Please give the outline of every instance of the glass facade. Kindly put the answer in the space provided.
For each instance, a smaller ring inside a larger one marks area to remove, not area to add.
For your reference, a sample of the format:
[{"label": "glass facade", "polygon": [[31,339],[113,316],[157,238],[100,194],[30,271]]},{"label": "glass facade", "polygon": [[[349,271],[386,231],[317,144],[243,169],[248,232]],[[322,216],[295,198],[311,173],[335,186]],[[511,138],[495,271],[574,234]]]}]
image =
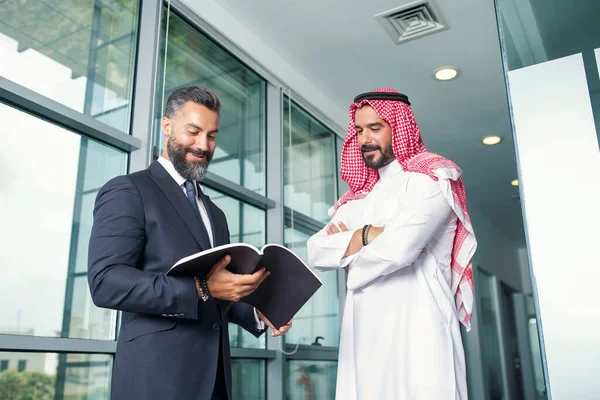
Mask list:
[{"label": "glass facade", "polygon": [[[325,272],[315,271],[324,284],[299,312],[294,318],[294,328],[284,337],[287,343],[307,345],[317,345],[338,347],[339,342],[340,326],[339,303],[338,276],[335,272]],[[307,262],[307,252],[306,243],[311,235],[303,230],[291,228],[287,223],[284,233],[286,247],[295,252],[303,261]]]},{"label": "glass facade", "polygon": [[[551,398],[594,399],[600,392],[600,383],[595,369],[600,355],[597,333],[600,329],[600,313],[595,305],[599,274],[596,250],[599,235],[591,234],[590,227],[600,223],[598,200],[600,196],[600,50],[600,2],[591,0],[578,1],[558,0],[537,1],[496,0],[512,123],[519,167],[519,186],[524,203],[523,210],[527,228],[528,254],[532,269],[532,278],[536,287],[534,294],[538,318],[529,320],[529,330],[540,335],[540,346],[533,334],[531,348],[543,359],[546,391],[542,390],[538,368],[533,369],[536,392]],[[571,277],[580,277],[576,282],[565,279],[565,264]],[[565,205],[565,212],[556,208],[558,204]],[[560,190],[548,189],[555,186],[560,181]],[[564,212],[567,218],[555,218]]]},{"label": "glass facade", "polygon": [[14,352],[2,352],[0,358],[0,398],[6,400],[19,400],[23,399],[48,400],[60,399],[71,400],[87,399],[102,400],[110,398],[110,388],[112,364],[112,356],[97,354],[73,354]]},{"label": "glass facade", "polygon": [[335,140],[333,132],[305,111],[286,96],[284,100],[283,127],[284,151],[284,202],[286,206],[293,210],[320,222],[329,222],[327,211],[335,201],[336,191],[336,158],[332,157],[335,153]]},{"label": "glass facade", "polygon": [[[262,195],[265,195],[265,145],[266,117],[265,109],[266,99],[266,81],[236,59],[216,43],[177,14],[163,12],[163,30],[159,65],[162,67],[159,73],[156,116],[157,120],[161,118],[168,96],[178,88],[194,85],[198,85],[210,88],[219,98],[221,102],[220,124],[216,150],[211,165],[211,172]],[[164,137],[160,132],[160,124],[156,123],[155,145],[161,149]]]},{"label": "glass facade", "polygon": [[[283,128],[284,160],[284,205],[288,211],[284,233],[285,245],[307,263],[307,251],[306,244],[309,237],[320,229],[329,219],[327,211],[336,200],[337,190],[335,147],[336,135],[287,96],[284,96]],[[305,345],[338,346],[340,321],[339,308],[338,274],[334,272],[316,272],[323,282],[323,286],[307,303],[294,318],[294,328],[285,338],[286,342]]]},{"label": "glass facade", "polygon": [[232,392],[234,399],[245,400],[263,400],[267,398],[266,393],[266,362],[263,360],[239,359],[235,359],[232,363]]},{"label": "glass facade", "polygon": [[[162,150],[163,138],[159,123],[167,97],[180,86],[202,85],[217,93],[222,103],[218,144],[203,190],[226,213],[232,242],[246,242],[259,247],[275,236],[306,260],[305,240],[324,225],[328,208],[337,197],[339,137],[298,103],[283,97],[281,86],[266,79],[236,57],[236,53],[202,30],[202,22],[182,11],[183,4],[160,7],[158,3],[129,0],[99,0],[92,2],[0,2],[0,89],[10,88],[9,99],[0,94],[0,117],[10,123],[1,128],[5,148],[0,158],[0,176],[2,181],[0,223],[4,228],[0,250],[4,261],[0,266],[0,304],[3,310],[0,322],[0,399],[108,399],[119,321],[119,313],[93,306],[87,282],[87,251],[96,193],[110,178],[133,171],[140,154],[151,154],[154,160]],[[287,339],[288,346],[309,347],[298,361],[293,355],[277,358],[275,353],[286,344],[264,336],[259,339],[231,324],[233,399],[304,398],[307,377],[315,399],[333,397],[340,321],[339,275],[323,274],[324,287],[300,312]],[[157,64],[154,99],[135,97],[135,73],[143,62]],[[143,106],[152,111],[152,135],[150,143],[136,132],[136,110]],[[269,172],[283,170],[278,186],[286,189],[280,205],[267,190]],[[140,35],[139,19],[152,13],[156,18],[155,35]],[[281,382],[269,383],[270,371],[287,371]],[[267,126],[267,109],[278,109],[277,123]],[[268,140],[276,135],[283,147],[266,149]],[[269,210],[285,209],[273,222]],[[45,153],[34,154],[26,143],[32,143]],[[89,116],[97,120],[91,129]]]},{"label": "glass facade", "polygon": [[335,394],[337,367],[337,362],[333,361],[322,361],[294,360],[288,362],[288,372],[286,384],[288,396],[287,399],[292,400],[300,400],[309,399],[320,400],[335,399]]},{"label": "glass facade", "polygon": [[138,0],[70,1],[51,2],[35,0],[31,1],[0,1],[0,60],[10,60],[0,63],[0,75],[20,85],[124,132],[128,133],[130,124],[138,19]]},{"label": "glass facade", "polygon": [[[4,234],[0,250],[4,260],[1,266],[0,303],[4,311],[0,326],[0,333],[7,334],[89,339],[113,340],[115,333],[115,312],[96,308],[92,303],[87,284],[87,248],[92,222],[92,210],[97,191],[108,179],[126,172],[127,154],[99,143],[0,103],[0,117],[13,123],[2,130],[6,151],[2,158],[2,180],[8,189],[0,192],[2,226],[11,227],[10,234]],[[31,157],[31,147],[23,144],[23,137],[54,159],[50,163],[47,156]],[[45,300],[40,302],[40,294]]]}]

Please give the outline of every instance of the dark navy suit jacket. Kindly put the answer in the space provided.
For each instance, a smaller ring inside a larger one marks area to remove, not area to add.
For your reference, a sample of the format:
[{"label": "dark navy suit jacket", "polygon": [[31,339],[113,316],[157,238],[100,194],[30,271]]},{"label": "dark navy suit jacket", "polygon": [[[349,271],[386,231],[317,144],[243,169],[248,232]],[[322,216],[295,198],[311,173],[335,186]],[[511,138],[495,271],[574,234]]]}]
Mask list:
[{"label": "dark navy suit jacket", "polygon": [[[88,279],[93,301],[97,306],[123,311],[112,380],[112,399],[145,400],[193,399],[202,400],[211,398],[217,373],[220,342],[228,395],[231,399],[231,365],[228,335],[228,321],[234,322],[258,337],[262,332],[257,330],[253,307],[243,303],[228,303],[216,300],[198,301],[194,280],[190,277],[173,277],[164,275],[172,265],[181,258],[211,247],[206,237],[199,233],[199,220],[185,194],[175,181],[157,161],[146,170],[115,178],[104,185],[97,196],[94,212],[94,221],[89,246]],[[214,246],[229,243],[229,233],[225,215],[208,197],[201,194],[211,222]]]}]

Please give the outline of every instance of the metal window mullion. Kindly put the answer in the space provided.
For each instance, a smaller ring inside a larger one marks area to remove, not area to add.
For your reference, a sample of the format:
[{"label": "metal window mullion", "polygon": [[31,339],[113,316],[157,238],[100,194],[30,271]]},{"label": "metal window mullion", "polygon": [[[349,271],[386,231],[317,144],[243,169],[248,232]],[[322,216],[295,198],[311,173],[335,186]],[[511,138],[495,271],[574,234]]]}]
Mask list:
[{"label": "metal window mullion", "polygon": [[205,178],[202,182],[202,184],[235,199],[251,205],[261,209],[266,210],[276,207],[276,202],[274,199],[263,196],[253,191],[234,182],[220,176],[210,171],[208,171]]},{"label": "metal window mullion", "polygon": [[[298,211],[294,210],[293,213],[294,224],[294,228],[311,235],[321,230],[325,225],[325,223],[312,218]],[[291,221],[291,216],[292,210],[288,207],[284,208],[286,222],[289,226]]]},{"label": "metal window mullion", "polygon": [[235,359],[260,359],[271,360],[277,358],[277,352],[273,350],[262,349],[244,348],[231,348],[231,357]]},{"label": "metal window mullion", "polygon": [[133,90],[131,128],[132,135],[139,140],[141,144],[137,150],[131,152],[129,160],[129,173],[145,169],[152,161],[154,117],[155,107],[156,85],[159,58],[159,49],[161,30],[161,13],[163,9],[161,2],[141,1],[138,30],[137,55],[135,65],[135,74]]},{"label": "metal window mullion", "polygon": [[27,113],[31,114],[41,119],[60,126],[66,129],[127,152],[141,148],[141,141],[102,122],[39,94],[4,77],[0,77],[0,101]]},{"label": "metal window mullion", "polygon": [[[268,196],[275,203],[267,212],[267,243],[284,243],[284,220],[283,197],[283,142],[282,138],[283,124],[283,101],[281,89],[272,84],[267,83],[266,93],[267,97],[266,110],[267,121],[266,138],[266,187]],[[266,361],[267,389],[266,394],[268,399],[285,399],[285,358],[282,352],[275,351],[276,357]],[[281,337],[275,338],[267,335],[267,348],[272,349],[281,349],[285,340]]]},{"label": "metal window mullion", "polygon": [[29,336],[0,334],[0,351],[23,352],[77,353],[114,354],[116,350],[116,341],[93,340],[64,338],[41,337]]},{"label": "metal window mullion", "polygon": [[[343,269],[339,268],[337,271],[338,284],[339,318],[339,322],[341,326],[341,322],[342,324],[347,292],[347,271]],[[335,157],[334,156],[335,164],[335,170],[336,178],[334,182],[336,189],[336,199],[338,199],[342,196],[340,185],[340,181],[339,177],[341,172],[341,164],[337,161],[342,161],[340,156],[339,160],[337,155],[341,153],[343,141],[339,142],[336,138],[334,141]],[[341,333],[341,327],[340,330]]]},{"label": "metal window mullion", "polygon": [[[292,354],[286,356],[287,360],[299,360],[332,361],[338,361],[338,348],[332,347],[321,348],[318,346],[299,346],[298,350]],[[288,351],[292,351],[295,349],[295,345],[288,345],[286,347]]]}]

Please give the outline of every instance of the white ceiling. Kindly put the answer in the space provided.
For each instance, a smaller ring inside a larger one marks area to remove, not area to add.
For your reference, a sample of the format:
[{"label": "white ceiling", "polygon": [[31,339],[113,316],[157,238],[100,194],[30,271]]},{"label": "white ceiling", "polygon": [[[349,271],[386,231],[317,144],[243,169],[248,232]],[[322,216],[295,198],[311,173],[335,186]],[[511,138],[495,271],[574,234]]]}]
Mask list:
[{"label": "white ceiling", "polygon": [[[404,0],[381,0],[359,1],[328,0],[219,0],[220,5],[320,89],[342,109],[346,109],[355,95],[380,87],[393,87],[409,96],[425,142],[430,150],[451,158],[463,168],[469,204],[478,209],[508,238],[520,247],[525,245],[520,205],[513,198],[518,195],[518,189],[510,185],[517,173],[493,0],[437,0],[437,4],[449,26],[447,30],[399,45],[394,44],[373,15],[412,2]],[[461,73],[458,79],[448,82],[439,82],[433,79],[433,70],[446,65],[458,66]],[[488,135],[499,135],[505,139],[499,146],[487,147],[481,144],[481,138]]]}]

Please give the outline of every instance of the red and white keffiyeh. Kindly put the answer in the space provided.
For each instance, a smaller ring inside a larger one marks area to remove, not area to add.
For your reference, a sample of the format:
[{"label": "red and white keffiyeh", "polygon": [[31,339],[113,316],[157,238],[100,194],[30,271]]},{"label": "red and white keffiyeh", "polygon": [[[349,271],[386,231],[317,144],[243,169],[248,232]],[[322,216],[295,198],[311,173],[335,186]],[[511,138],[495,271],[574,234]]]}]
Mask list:
[{"label": "red and white keffiyeh", "polygon": [[[392,128],[392,147],[394,155],[405,171],[422,173],[427,175],[444,186],[442,190],[449,204],[456,214],[458,219],[451,258],[452,273],[451,288],[454,295],[459,319],[469,331],[473,307],[474,291],[473,275],[471,261],[477,245],[470,219],[467,210],[465,189],[460,168],[453,162],[436,154],[427,152],[410,106],[404,102],[384,100],[362,100],[349,106],[350,122],[342,149],[341,164],[341,177],[351,189],[339,199],[330,211],[332,213],[345,203],[352,200],[364,198],[373,188],[379,179],[378,170],[367,167],[362,156],[355,127],[355,112],[367,102],[380,117],[389,123]],[[377,89],[372,92],[399,93],[392,89]],[[447,190],[449,181],[451,190]]]}]

